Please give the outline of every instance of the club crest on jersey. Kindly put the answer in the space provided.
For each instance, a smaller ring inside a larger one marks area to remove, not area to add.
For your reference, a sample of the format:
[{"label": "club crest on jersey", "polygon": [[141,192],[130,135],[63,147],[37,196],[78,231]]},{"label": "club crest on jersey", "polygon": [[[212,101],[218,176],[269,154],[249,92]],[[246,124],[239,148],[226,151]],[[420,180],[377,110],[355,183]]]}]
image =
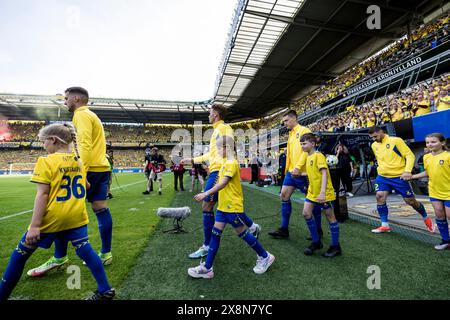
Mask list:
[{"label": "club crest on jersey", "polygon": [[390,144],[386,144],[386,148],[389,149],[390,148]]},{"label": "club crest on jersey", "polygon": [[313,160],[310,161],[310,166],[313,166]]},{"label": "club crest on jersey", "polygon": [[298,132],[296,135],[297,140],[298,139],[299,139],[300,136]]},{"label": "club crest on jersey", "polygon": [[441,165],[445,164],[444,163],[444,160],[440,160],[439,163]]}]

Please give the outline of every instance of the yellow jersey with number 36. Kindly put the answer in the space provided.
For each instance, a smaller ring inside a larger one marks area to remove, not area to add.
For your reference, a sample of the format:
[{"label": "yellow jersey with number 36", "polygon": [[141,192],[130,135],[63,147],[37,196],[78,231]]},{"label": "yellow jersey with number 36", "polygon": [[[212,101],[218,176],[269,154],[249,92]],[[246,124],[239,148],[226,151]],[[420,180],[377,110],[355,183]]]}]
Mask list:
[{"label": "yellow jersey with number 36", "polygon": [[46,184],[50,186],[50,190],[47,204],[40,228],[41,233],[52,233],[80,227],[86,225],[89,221],[85,203],[86,193],[86,174],[84,170],[76,159],[74,154],[68,153],[54,153],[44,157],[40,157],[36,164],[33,175],[30,181],[36,183]]},{"label": "yellow jersey with number 36", "polygon": [[450,200],[450,152],[445,151],[437,155],[426,154],[423,160],[425,169],[429,177],[429,181],[428,185],[429,189],[429,197],[444,200]]},{"label": "yellow jersey with number 36", "polygon": [[336,198],[329,171],[325,156],[321,152],[316,151],[312,155],[308,155],[306,159],[306,171],[308,176],[309,184],[307,193],[306,198],[311,201],[317,202],[317,198],[321,192],[322,178],[322,169],[326,169],[327,175],[327,182],[325,196],[325,202],[334,201]]}]

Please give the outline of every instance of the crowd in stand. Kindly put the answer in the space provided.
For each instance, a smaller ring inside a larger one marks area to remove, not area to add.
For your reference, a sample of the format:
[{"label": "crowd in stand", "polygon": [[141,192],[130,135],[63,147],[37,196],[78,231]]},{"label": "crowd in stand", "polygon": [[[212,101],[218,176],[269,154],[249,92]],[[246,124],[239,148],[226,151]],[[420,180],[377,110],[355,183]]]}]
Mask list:
[{"label": "crowd in stand", "polygon": [[16,121],[8,123],[8,129],[10,130],[11,138],[12,139],[8,141],[17,142],[36,141],[38,134],[39,130],[45,126],[45,122],[34,122]]},{"label": "crowd in stand", "polygon": [[334,116],[324,118],[308,126],[314,132],[321,132],[325,131],[334,132],[349,131],[402,120],[432,112],[450,109],[450,98],[449,94],[450,84],[450,73],[437,79],[424,82],[402,91],[359,106],[349,106],[346,111]]},{"label": "crowd in stand", "polygon": [[[393,65],[434,47],[450,39],[449,34],[449,25],[450,15],[447,15],[431,22],[418,28],[409,35],[400,39],[386,48],[381,53],[377,54],[348,70],[341,75],[315,90],[311,93],[297,101],[292,107],[300,114],[307,111],[320,108],[321,104],[337,96],[351,86],[366,79],[375,74],[383,71],[389,68]],[[273,123],[278,125],[277,119],[274,119]]]},{"label": "crowd in stand", "polygon": [[[0,170],[9,170],[11,164],[14,164],[13,170],[18,170],[33,169],[32,164],[36,163],[37,159],[42,156],[46,156],[46,152],[42,149],[43,150],[4,150],[0,151]],[[24,165],[29,164],[31,165]]]},{"label": "crowd in stand", "polygon": [[149,142],[154,143],[164,143],[171,142],[171,136],[173,131],[177,127],[169,126],[143,126],[121,125],[115,125],[108,124],[104,125],[105,133],[107,141],[112,143],[123,142],[128,142],[145,143]]}]

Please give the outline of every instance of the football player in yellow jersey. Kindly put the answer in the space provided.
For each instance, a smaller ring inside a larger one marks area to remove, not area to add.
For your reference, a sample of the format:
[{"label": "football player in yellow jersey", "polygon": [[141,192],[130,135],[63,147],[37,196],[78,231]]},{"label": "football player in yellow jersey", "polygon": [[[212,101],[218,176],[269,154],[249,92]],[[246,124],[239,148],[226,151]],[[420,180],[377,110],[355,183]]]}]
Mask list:
[{"label": "football player in yellow jersey", "polygon": [[450,239],[447,219],[450,219],[450,154],[449,149],[446,144],[446,139],[441,133],[433,133],[426,136],[426,148],[432,151],[424,156],[424,163],[425,171],[421,173],[413,175],[411,179],[417,179],[429,176],[429,181],[428,185],[430,200],[433,206],[436,218],[436,224],[439,230],[442,240],[442,242],[434,247],[437,250],[442,250],[447,249],[450,245]]},{"label": "football player in yellow jersey", "polygon": [[319,207],[324,211],[329,223],[332,241],[329,249],[322,255],[325,257],[333,257],[343,254],[339,242],[339,225],[334,214],[332,201],[336,199],[335,191],[332,185],[331,178],[325,156],[322,153],[315,150],[316,144],[316,135],[309,133],[302,136],[300,139],[303,151],[308,154],[306,158],[303,154],[303,160],[306,164],[306,173],[309,180],[309,185],[303,209],[303,214],[312,238],[311,245],[303,251],[305,255],[312,255],[317,250],[321,249],[323,245],[318,233],[315,221],[312,217],[314,208]]},{"label": "football player in yellow jersey", "polygon": [[223,159],[218,178],[219,181],[210,189],[202,193],[198,194],[194,197],[196,201],[202,201],[207,198],[212,194],[219,193],[218,200],[218,207],[212,232],[209,248],[205,262],[196,267],[188,268],[188,273],[191,277],[198,278],[210,278],[214,277],[213,266],[214,259],[219,248],[220,238],[227,223],[234,227],[236,234],[248,244],[257,254],[258,258],[255,266],[252,270],[257,274],[264,274],[276,258],[264,249],[257,239],[246,229],[245,224],[244,202],[242,188],[240,180],[240,168],[239,164],[235,158],[234,142],[234,138],[230,136],[221,136],[217,138],[216,144],[218,155]]},{"label": "football player in yellow jersey", "polygon": [[[192,163],[201,163],[207,161],[209,162],[209,169],[210,173],[206,182],[204,191],[207,191],[213,188],[218,181],[219,171],[223,163],[223,158],[219,155],[216,142],[221,136],[229,136],[234,138],[233,130],[229,125],[224,123],[224,119],[226,114],[226,108],[220,105],[213,105],[210,110],[209,121],[213,126],[214,130],[211,136],[209,152],[201,156],[193,158],[186,158],[181,160],[181,164]],[[189,258],[196,259],[204,257],[208,254],[209,244],[214,224],[214,206],[218,200],[218,193],[210,193],[210,196],[206,197],[202,203],[203,221],[204,241],[201,247],[193,253],[189,254]],[[256,224],[247,216],[244,217],[244,222],[256,238],[258,238],[260,231],[260,226]]]},{"label": "football player in yellow jersey", "polygon": [[[89,95],[86,89],[79,87],[72,87],[65,90],[65,104],[70,112],[73,113],[73,123],[77,132],[80,156],[87,175],[87,180],[92,187],[87,191],[86,197],[96,215],[102,243],[102,247],[99,255],[104,265],[108,265],[112,263],[111,245],[112,239],[112,217],[107,204],[109,179],[111,174],[109,162],[106,157],[106,141],[103,126],[96,114],[89,110],[87,106],[89,99]],[[51,270],[52,268],[61,266],[68,263],[67,250],[68,243],[61,243],[60,239],[56,239],[54,256],[42,265],[27,272],[28,276],[40,276]]]},{"label": "football player in yellow jersey", "polygon": [[[116,292],[110,286],[101,260],[89,244],[87,223],[89,222],[85,203],[87,186],[86,175],[83,166],[79,160],[76,144],[76,136],[75,129],[69,124],[53,124],[40,129],[39,139],[50,156],[38,158],[31,181],[37,184],[37,190],[31,223],[28,229],[13,252],[0,284],[0,301],[8,298],[21,277],[26,262],[35,250],[39,247],[48,249],[56,239],[60,239],[63,243],[71,242],[80,258],[85,261],[98,284],[98,288],[88,300],[109,300],[114,298]],[[74,143],[75,153],[71,150],[72,142]]]},{"label": "football player in yellow jersey", "polygon": [[[307,133],[311,133],[310,129],[302,126],[298,123],[297,114],[295,110],[288,110],[283,116],[283,123],[290,131],[287,146],[287,152],[285,172],[285,176],[280,196],[281,200],[281,224],[278,229],[268,233],[275,238],[289,238],[289,222],[292,210],[291,197],[295,190],[298,189],[302,192],[306,193],[308,185],[307,177],[301,175],[301,173],[305,171],[304,165],[299,164],[303,153],[300,142],[301,136]],[[323,234],[321,227],[321,212],[319,207],[314,210],[314,217],[320,234]]]},{"label": "football player in yellow jersey", "polygon": [[389,193],[394,190],[403,197],[404,201],[413,208],[421,215],[428,230],[433,233],[434,229],[433,221],[428,217],[423,204],[417,201],[410,185],[406,180],[410,179],[412,175],[411,172],[414,164],[415,156],[406,144],[401,138],[388,136],[381,128],[376,126],[370,129],[368,133],[374,142],[371,146],[376,158],[378,165],[377,169],[378,173],[375,182],[375,187],[378,213],[379,213],[382,225],[378,228],[372,230],[373,233],[383,233],[392,231],[388,223],[388,208],[386,202]]}]

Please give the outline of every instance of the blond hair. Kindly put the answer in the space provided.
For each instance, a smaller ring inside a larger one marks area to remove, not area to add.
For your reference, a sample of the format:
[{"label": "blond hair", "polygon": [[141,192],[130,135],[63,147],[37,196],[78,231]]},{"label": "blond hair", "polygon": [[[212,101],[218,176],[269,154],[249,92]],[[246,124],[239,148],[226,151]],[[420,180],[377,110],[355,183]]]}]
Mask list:
[{"label": "blond hair", "polygon": [[69,145],[73,143],[75,154],[76,159],[79,163],[80,167],[82,166],[81,160],[79,155],[77,141],[77,136],[75,128],[72,124],[68,123],[57,123],[51,124],[46,126],[40,130],[38,136],[40,140],[44,140],[44,139],[53,137],[60,143],[65,145]]}]

